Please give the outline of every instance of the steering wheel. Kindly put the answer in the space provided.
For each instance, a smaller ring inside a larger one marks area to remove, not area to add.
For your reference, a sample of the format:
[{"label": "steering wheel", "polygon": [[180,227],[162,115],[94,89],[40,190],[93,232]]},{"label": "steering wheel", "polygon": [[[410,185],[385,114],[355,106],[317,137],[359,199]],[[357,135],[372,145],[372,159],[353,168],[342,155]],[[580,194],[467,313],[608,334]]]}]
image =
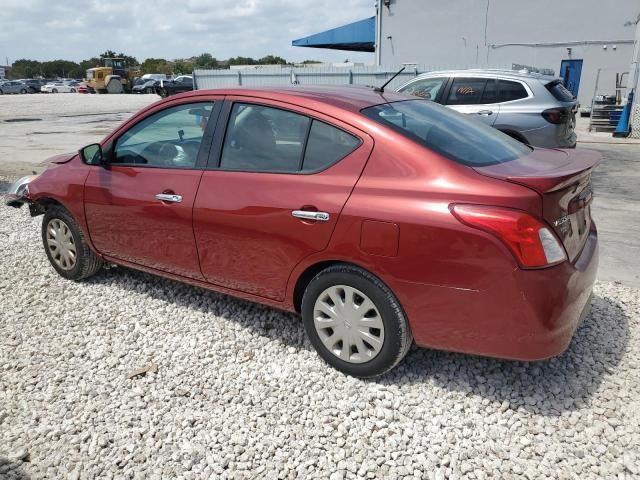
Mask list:
[{"label": "steering wheel", "polygon": [[174,166],[174,160],[178,155],[178,150],[176,146],[170,143],[158,141],[150,144],[142,150],[141,155],[146,159],[149,164],[155,165]]}]

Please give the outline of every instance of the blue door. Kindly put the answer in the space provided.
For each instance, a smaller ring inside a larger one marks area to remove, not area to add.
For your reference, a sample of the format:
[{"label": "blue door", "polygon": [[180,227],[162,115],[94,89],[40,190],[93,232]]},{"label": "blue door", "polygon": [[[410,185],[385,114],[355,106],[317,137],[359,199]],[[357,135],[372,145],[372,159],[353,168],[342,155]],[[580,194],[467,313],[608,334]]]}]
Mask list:
[{"label": "blue door", "polygon": [[583,60],[575,60],[561,60],[560,77],[562,77],[564,86],[577,98],[579,87]]}]

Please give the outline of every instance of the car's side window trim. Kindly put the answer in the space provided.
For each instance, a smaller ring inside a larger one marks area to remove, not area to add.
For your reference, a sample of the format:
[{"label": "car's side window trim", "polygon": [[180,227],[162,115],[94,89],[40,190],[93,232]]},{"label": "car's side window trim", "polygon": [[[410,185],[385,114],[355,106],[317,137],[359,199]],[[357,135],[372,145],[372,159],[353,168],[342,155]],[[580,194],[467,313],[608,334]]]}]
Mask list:
[{"label": "car's side window trim", "polygon": [[[344,128],[338,126],[326,120],[314,116],[306,112],[302,112],[287,108],[281,105],[276,105],[269,103],[258,98],[249,97],[245,99],[235,98],[225,100],[218,118],[218,123],[222,128],[217,128],[214,137],[207,164],[204,168],[208,170],[212,170],[261,174],[309,175],[316,174],[326,170],[332,167],[357,150],[365,143],[362,136]],[[224,142],[229,125],[233,105],[237,103],[260,106],[282,110],[296,114],[305,116],[310,119],[306,132],[298,170],[296,171],[269,171],[265,170],[259,171],[252,170],[224,169],[221,165]],[[314,121],[319,121],[348,134],[358,139],[359,143],[351,152],[323,168],[311,171],[303,171],[304,163],[307,147],[312,125]]]},{"label": "car's side window trim", "polygon": [[214,108],[213,109],[203,135],[195,166],[194,169],[204,169],[206,168],[210,152],[212,148],[215,134],[224,102],[224,98],[214,100]]},{"label": "car's side window trim", "polygon": [[298,173],[302,172],[304,165],[304,161],[307,149],[307,147],[311,130],[314,120],[314,118],[306,116],[310,119],[309,120],[306,130],[299,162],[297,171]]},{"label": "car's side window trim", "polygon": [[[116,136],[110,139],[107,145],[103,148],[104,158],[108,159],[106,166],[115,167],[155,168],[185,170],[201,170],[205,168],[215,130],[217,125],[224,101],[224,97],[208,98],[197,98],[183,103],[173,103],[162,108],[155,110],[151,113],[141,118]],[[212,111],[203,134],[195,164],[189,167],[179,166],[151,165],[128,163],[122,163],[114,162],[115,148],[119,139],[133,128],[150,117],[172,108],[199,103],[213,103]]]},{"label": "car's side window trim", "polygon": [[443,105],[447,105],[447,99],[449,95],[449,91],[450,91],[454,76],[453,75],[449,75],[447,80],[444,86],[439,93],[439,98],[435,102]]}]

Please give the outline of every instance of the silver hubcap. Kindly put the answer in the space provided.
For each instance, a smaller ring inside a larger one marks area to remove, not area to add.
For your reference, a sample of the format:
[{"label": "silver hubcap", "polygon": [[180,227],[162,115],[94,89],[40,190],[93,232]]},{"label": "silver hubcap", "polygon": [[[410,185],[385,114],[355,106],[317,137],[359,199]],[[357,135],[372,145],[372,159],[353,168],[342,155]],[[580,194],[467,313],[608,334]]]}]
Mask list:
[{"label": "silver hubcap", "polygon": [[46,234],[47,247],[51,255],[51,257],[58,266],[64,270],[72,270],[76,263],[76,247],[73,236],[67,224],[63,221],[59,219],[51,219],[47,225]]},{"label": "silver hubcap", "polygon": [[384,325],[380,314],[374,303],[362,292],[352,287],[344,285],[337,285],[328,288],[321,293],[315,302],[313,315],[316,331],[325,347],[336,356],[349,363],[363,363],[371,360],[379,354],[384,342]]}]

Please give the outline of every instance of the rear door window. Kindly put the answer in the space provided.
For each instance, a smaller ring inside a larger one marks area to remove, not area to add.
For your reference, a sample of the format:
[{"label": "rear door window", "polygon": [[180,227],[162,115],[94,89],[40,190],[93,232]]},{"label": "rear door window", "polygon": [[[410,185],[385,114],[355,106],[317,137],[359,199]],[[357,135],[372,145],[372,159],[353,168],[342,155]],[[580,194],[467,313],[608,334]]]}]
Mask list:
[{"label": "rear door window", "polygon": [[221,162],[221,169],[236,170],[259,172],[295,172],[299,170],[303,153],[304,145],[309,126],[310,118],[290,111],[258,105],[234,103],[224,140]]},{"label": "rear door window", "polygon": [[436,101],[438,99],[438,95],[443,88],[448,78],[449,77],[438,77],[436,78],[430,78],[417,80],[414,82],[401,88],[399,92],[424,98]]},{"label": "rear door window", "polygon": [[483,104],[483,93],[488,80],[485,78],[463,78],[457,77],[453,79],[447,98],[446,104],[451,105],[466,105]]},{"label": "rear door window", "polygon": [[336,127],[301,114],[278,108],[242,103],[235,103],[232,109],[223,145],[221,164],[221,169],[255,172],[290,173],[313,173],[326,169],[354,151],[361,143],[360,139]]},{"label": "rear door window", "polygon": [[499,90],[499,96],[500,102],[504,102],[522,99],[528,97],[528,94],[524,86],[519,82],[503,80],[498,80]]}]

